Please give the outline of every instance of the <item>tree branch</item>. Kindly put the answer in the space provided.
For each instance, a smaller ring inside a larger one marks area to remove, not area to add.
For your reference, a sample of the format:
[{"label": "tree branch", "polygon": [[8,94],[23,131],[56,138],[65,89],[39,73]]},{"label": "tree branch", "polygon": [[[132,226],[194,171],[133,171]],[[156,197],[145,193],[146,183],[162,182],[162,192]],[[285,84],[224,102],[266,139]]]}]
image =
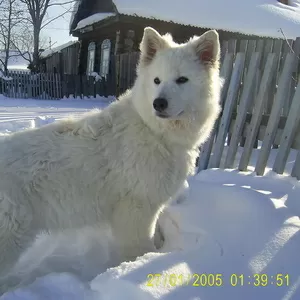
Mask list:
[{"label": "tree branch", "polygon": [[50,24],[54,21],[68,13],[70,10],[68,10],[55,17],[50,20],[42,25],[41,28],[42,29],[46,27],[46,26]]},{"label": "tree branch", "polygon": [[63,2],[53,3],[49,4],[48,7],[55,6],[60,6],[70,4],[78,1],[76,0],[71,0],[69,1]]}]

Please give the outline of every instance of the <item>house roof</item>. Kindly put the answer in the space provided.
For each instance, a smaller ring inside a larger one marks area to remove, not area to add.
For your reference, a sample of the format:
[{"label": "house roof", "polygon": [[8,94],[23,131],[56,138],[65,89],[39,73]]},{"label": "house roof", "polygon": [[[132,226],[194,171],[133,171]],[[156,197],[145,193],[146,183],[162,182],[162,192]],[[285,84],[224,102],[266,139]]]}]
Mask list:
[{"label": "house roof", "polygon": [[[226,0],[184,0],[153,0],[149,1],[133,0],[109,0],[113,5],[109,10],[103,11],[98,11],[98,13],[79,20],[72,29],[77,30],[101,21],[117,14],[142,17],[198,27],[217,29],[221,30],[265,37],[282,38],[287,38],[294,39],[300,35],[300,0],[289,0],[290,5],[285,5],[275,0]],[[85,1],[90,0],[78,0],[76,13],[79,12]]]},{"label": "house roof", "polygon": [[69,42],[62,44],[52,49],[46,50],[42,52],[40,56],[42,57],[40,58],[45,58],[52,55],[52,54],[57,53],[66,48],[77,43],[79,41],[69,41]]}]

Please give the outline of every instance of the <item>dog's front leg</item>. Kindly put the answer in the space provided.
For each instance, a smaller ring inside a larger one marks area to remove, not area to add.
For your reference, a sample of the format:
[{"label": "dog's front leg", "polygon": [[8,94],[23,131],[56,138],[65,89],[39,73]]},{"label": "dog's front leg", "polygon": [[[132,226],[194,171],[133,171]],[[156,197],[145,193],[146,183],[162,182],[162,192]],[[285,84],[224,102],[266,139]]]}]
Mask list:
[{"label": "dog's front leg", "polygon": [[140,256],[148,252],[155,252],[156,250],[154,243],[154,236],[153,238],[156,222],[156,212],[151,208],[149,204],[144,201],[138,202],[127,199],[126,200],[122,200],[114,210],[112,221],[112,226],[114,234],[118,242],[120,248],[121,254],[125,260],[133,260],[138,256]]}]

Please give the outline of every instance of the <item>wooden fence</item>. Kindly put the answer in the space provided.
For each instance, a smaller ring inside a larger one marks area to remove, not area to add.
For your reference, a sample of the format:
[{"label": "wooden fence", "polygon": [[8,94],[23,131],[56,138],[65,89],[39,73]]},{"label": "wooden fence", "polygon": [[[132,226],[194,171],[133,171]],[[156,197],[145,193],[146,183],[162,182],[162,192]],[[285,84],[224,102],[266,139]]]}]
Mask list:
[{"label": "wooden fence", "polygon": [[[198,171],[208,168],[232,168],[236,162],[237,148],[242,145],[242,152],[237,168],[243,172],[247,169],[253,149],[257,140],[263,141],[255,167],[255,173],[263,176],[271,150],[274,145],[279,147],[272,170],[279,174],[284,172],[290,149],[300,150],[300,129],[299,125],[300,115],[300,91],[299,68],[300,39],[288,47],[283,45],[285,50],[277,51],[279,42],[275,41],[272,47],[267,43],[264,48],[235,53],[228,51],[223,51],[223,57],[221,69],[221,75],[225,80],[221,95],[222,113],[216,124],[210,139],[201,147],[201,153],[198,163]],[[300,179],[300,153],[299,151],[291,175]],[[226,152],[224,151],[226,140],[227,142]]]},{"label": "wooden fence", "polygon": [[[256,72],[255,81],[259,83],[261,76],[261,71],[266,61],[266,58],[269,53],[277,53],[279,58],[275,70],[274,70],[277,74],[270,84],[273,87],[269,89],[269,101],[265,103],[264,112],[269,113],[272,106],[272,102],[274,97],[275,87],[278,82],[278,75],[282,67],[283,62],[287,54],[293,51],[299,53],[300,44],[298,38],[296,42],[292,40],[268,39],[259,39],[255,40],[237,40],[221,41],[221,60],[224,61],[226,53],[232,53],[233,57],[234,57],[241,52],[245,54],[245,59],[243,73],[241,77],[241,81],[243,84],[243,79],[248,69],[252,53],[256,52],[261,53],[257,67],[260,72]],[[136,67],[139,57],[139,52],[134,52],[132,53],[126,53],[115,56],[116,66],[117,95],[121,94],[133,85],[136,75]],[[287,114],[291,102],[286,102],[284,108],[285,114]],[[253,87],[257,90],[258,86],[257,84]]]},{"label": "wooden fence", "polygon": [[136,77],[136,68],[139,58],[139,52],[135,52],[131,53],[127,53],[118,55],[115,57],[116,65],[117,90],[117,95],[124,93],[127,89],[132,87],[134,83],[134,81]]},{"label": "wooden fence", "polygon": [[33,74],[25,71],[9,71],[5,78],[0,78],[0,93],[11,98],[24,98],[56,100],[65,97],[96,97],[97,95],[104,96],[115,95],[115,76],[112,74],[106,78],[98,79],[92,76],[80,75],[71,75],[65,74],[65,75],[46,73]]}]

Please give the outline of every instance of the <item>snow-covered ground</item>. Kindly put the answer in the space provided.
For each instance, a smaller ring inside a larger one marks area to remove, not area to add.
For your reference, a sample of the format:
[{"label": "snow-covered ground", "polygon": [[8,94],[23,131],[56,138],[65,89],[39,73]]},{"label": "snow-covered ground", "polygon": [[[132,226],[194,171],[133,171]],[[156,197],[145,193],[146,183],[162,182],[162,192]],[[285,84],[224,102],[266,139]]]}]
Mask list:
[{"label": "snow-covered ground", "polygon": [[1,95],[0,96],[0,135],[6,134],[29,128],[37,127],[66,117],[70,115],[75,116],[79,116],[93,108],[104,108],[109,102],[113,100],[113,97],[107,98],[96,98],[96,100],[74,100],[64,99],[59,101],[26,99],[17,99],[7,98]]},{"label": "snow-covered ground", "polygon": [[[158,299],[171,300],[268,300],[300,300],[300,294],[300,182],[287,175],[281,176],[268,171],[264,177],[255,176],[251,171],[242,173],[235,170],[212,169],[200,172],[197,176],[189,179],[189,188],[183,190],[182,196],[165,211],[159,221],[165,238],[164,247],[157,253],[148,253],[133,262],[124,262],[115,267],[107,269],[103,267],[92,271],[95,275],[93,279],[85,282],[68,273],[51,274],[41,278],[31,284],[3,295],[0,300],[40,300],[44,299],[55,300],[67,299],[78,300],[117,300],[121,299],[136,300]],[[89,109],[105,107],[107,100],[101,101],[70,101],[14,100],[2,98],[0,102],[0,133],[5,134],[31,127],[38,127],[71,114],[80,115]],[[97,266],[95,253],[84,259],[85,267]],[[287,173],[289,172],[296,154],[292,152],[288,161]],[[254,165],[258,149],[252,157],[251,165]],[[276,154],[274,149],[269,162],[270,166]],[[103,253],[99,252],[99,261],[103,260]],[[106,249],[107,255],[114,249]],[[113,266],[117,262],[111,261],[109,265]]]}]

